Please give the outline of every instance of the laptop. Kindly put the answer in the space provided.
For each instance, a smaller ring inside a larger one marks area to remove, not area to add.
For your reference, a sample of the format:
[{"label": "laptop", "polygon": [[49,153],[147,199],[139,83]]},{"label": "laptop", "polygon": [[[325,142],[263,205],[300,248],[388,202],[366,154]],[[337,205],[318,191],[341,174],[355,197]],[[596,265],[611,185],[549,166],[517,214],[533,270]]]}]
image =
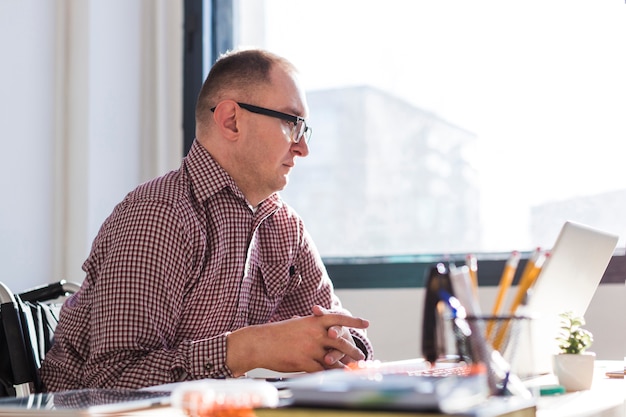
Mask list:
[{"label": "laptop", "polygon": [[528,330],[527,346],[518,346],[516,357],[512,365],[514,371],[521,377],[526,377],[550,373],[552,369],[552,355],[558,352],[558,345],[555,339],[559,326],[559,314],[566,311],[572,311],[575,315],[584,316],[618,243],[618,236],[578,223],[567,221],[563,226],[537,280],[529,293],[527,304],[527,310],[534,318]]}]

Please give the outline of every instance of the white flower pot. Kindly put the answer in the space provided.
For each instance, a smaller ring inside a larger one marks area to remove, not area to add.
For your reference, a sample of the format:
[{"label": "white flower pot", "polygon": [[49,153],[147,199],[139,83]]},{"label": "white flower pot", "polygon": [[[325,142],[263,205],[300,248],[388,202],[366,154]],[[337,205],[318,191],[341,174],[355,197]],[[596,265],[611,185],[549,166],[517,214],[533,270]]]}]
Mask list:
[{"label": "white flower pot", "polygon": [[593,377],[595,357],[595,353],[591,352],[586,352],[581,354],[558,354],[553,356],[553,371],[559,382],[567,391],[574,391],[587,390],[591,388]]}]

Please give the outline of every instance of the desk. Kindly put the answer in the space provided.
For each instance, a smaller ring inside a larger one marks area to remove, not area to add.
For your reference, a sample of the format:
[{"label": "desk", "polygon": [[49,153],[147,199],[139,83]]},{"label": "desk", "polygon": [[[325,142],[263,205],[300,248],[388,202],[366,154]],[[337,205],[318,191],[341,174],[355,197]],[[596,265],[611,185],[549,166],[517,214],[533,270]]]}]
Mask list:
[{"label": "desk", "polygon": [[[620,379],[609,378],[605,375],[606,371],[623,369],[624,361],[605,361],[597,360],[595,370],[594,379],[591,390],[537,398],[535,402],[536,408],[527,402],[517,409],[504,411],[502,407],[495,412],[491,406],[487,412],[478,414],[481,417],[625,417],[625,392],[624,378]],[[435,417],[444,415],[435,413],[402,412],[398,413],[390,412],[372,412],[348,410],[300,409],[281,408],[257,410],[253,413],[240,414],[240,417],[319,417],[391,417],[395,416],[406,417]],[[132,412],[107,414],[108,417],[122,416],[133,417],[187,417],[182,410],[170,407],[161,407],[140,410]],[[526,382],[531,389],[556,383],[555,376],[547,375]],[[84,411],[75,413],[67,413],[62,415],[85,416],[91,415]],[[19,415],[33,415],[48,414],[49,410],[42,410],[37,412]],[[236,413],[228,413],[232,417]]]},{"label": "desk", "polygon": [[[597,360],[596,365],[593,384],[591,390],[537,398],[536,407],[537,405],[536,417],[625,417],[625,410],[626,386],[623,379],[614,379],[606,377],[605,371],[623,369],[624,361],[607,361]],[[276,410],[267,409],[255,411],[256,417],[290,417],[334,417],[338,416],[349,417],[365,416],[378,417],[390,417],[395,415],[403,417],[433,417],[439,414],[427,413],[404,413],[326,410],[304,409],[293,410],[288,409]],[[153,416],[186,417],[182,411],[169,408],[164,408],[147,412],[136,412],[131,416]],[[528,386],[532,388],[557,383],[556,378],[552,375],[546,375],[527,382]],[[528,411],[518,412],[499,414],[509,417],[526,417],[536,414]]]},{"label": "desk", "polygon": [[[607,371],[624,369],[624,361],[613,361],[597,360],[594,373],[594,379],[591,390],[563,394],[555,396],[546,396],[538,397],[536,404],[537,408],[536,417],[622,417],[626,416],[625,410],[626,386],[623,379],[608,378],[605,374]],[[288,413],[286,408],[282,413],[271,413],[272,410],[260,410],[256,413],[258,417],[286,416],[313,417],[324,417],[337,416],[354,417],[358,416],[385,417],[395,415],[392,412],[387,413],[341,412],[342,411],[330,413],[323,410],[309,410],[298,414]],[[546,375],[526,382],[530,388],[558,383],[553,375]],[[405,417],[412,416],[435,416],[431,413],[398,413],[397,415]],[[507,415],[514,416],[528,416],[528,413],[516,412]]]},{"label": "desk", "polygon": [[[537,402],[537,417],[626,417],[625,399],[626,395],[624,379],[607,378],[605,372],[623,369],[624,361],[607,361],[597,360],[594,372],[594,378],[591,390],[563,394],[558,396],[546,397],[540,397]],[[528,386],[547,385],[556,383],[556,379],[552,374],[535,380]]]}]

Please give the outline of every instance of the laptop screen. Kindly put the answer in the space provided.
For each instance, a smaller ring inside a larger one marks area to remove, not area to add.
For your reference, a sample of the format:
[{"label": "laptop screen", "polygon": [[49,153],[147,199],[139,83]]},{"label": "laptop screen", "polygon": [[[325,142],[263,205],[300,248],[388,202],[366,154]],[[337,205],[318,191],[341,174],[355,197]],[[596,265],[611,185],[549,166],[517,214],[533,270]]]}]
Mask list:
[{"label": "laptop screen", "polygon": [[575,315],[584,316],[617,245],[618,236],[584,225],[568,221],[563,226],[537,280],[529,293],[527,305],[528,312],[536,317],[531,326],[531,345],[526,358],[520,357],[516,360],[519,369],[515,369],[519,376],[542,374],[551,372],[551,356],[557,352],[556,337],[558,333],[559,321],[558,314],[571,310]]}]

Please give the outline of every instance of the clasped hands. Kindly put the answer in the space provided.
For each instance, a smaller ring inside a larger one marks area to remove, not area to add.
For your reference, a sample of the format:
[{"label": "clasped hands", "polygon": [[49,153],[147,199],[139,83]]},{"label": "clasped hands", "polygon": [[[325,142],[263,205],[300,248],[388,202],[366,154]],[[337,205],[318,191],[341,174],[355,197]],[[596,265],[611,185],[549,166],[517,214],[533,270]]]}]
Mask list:
[{"label": "clasped hands", "polygon": [[365,359],[363,352],[356,346],[349,329],[366,329],[369,325],[369,321],[343,313],[328,310],[318,305],[314,305],[310,316],[296,317],[283,321],[245,327],[230,333],[227,338],[227,353],[226,364],[235,376],[240,376],[255,368],[265,368],[280,372],[314,372],[327,369],[342,368],[351,363]]}]

